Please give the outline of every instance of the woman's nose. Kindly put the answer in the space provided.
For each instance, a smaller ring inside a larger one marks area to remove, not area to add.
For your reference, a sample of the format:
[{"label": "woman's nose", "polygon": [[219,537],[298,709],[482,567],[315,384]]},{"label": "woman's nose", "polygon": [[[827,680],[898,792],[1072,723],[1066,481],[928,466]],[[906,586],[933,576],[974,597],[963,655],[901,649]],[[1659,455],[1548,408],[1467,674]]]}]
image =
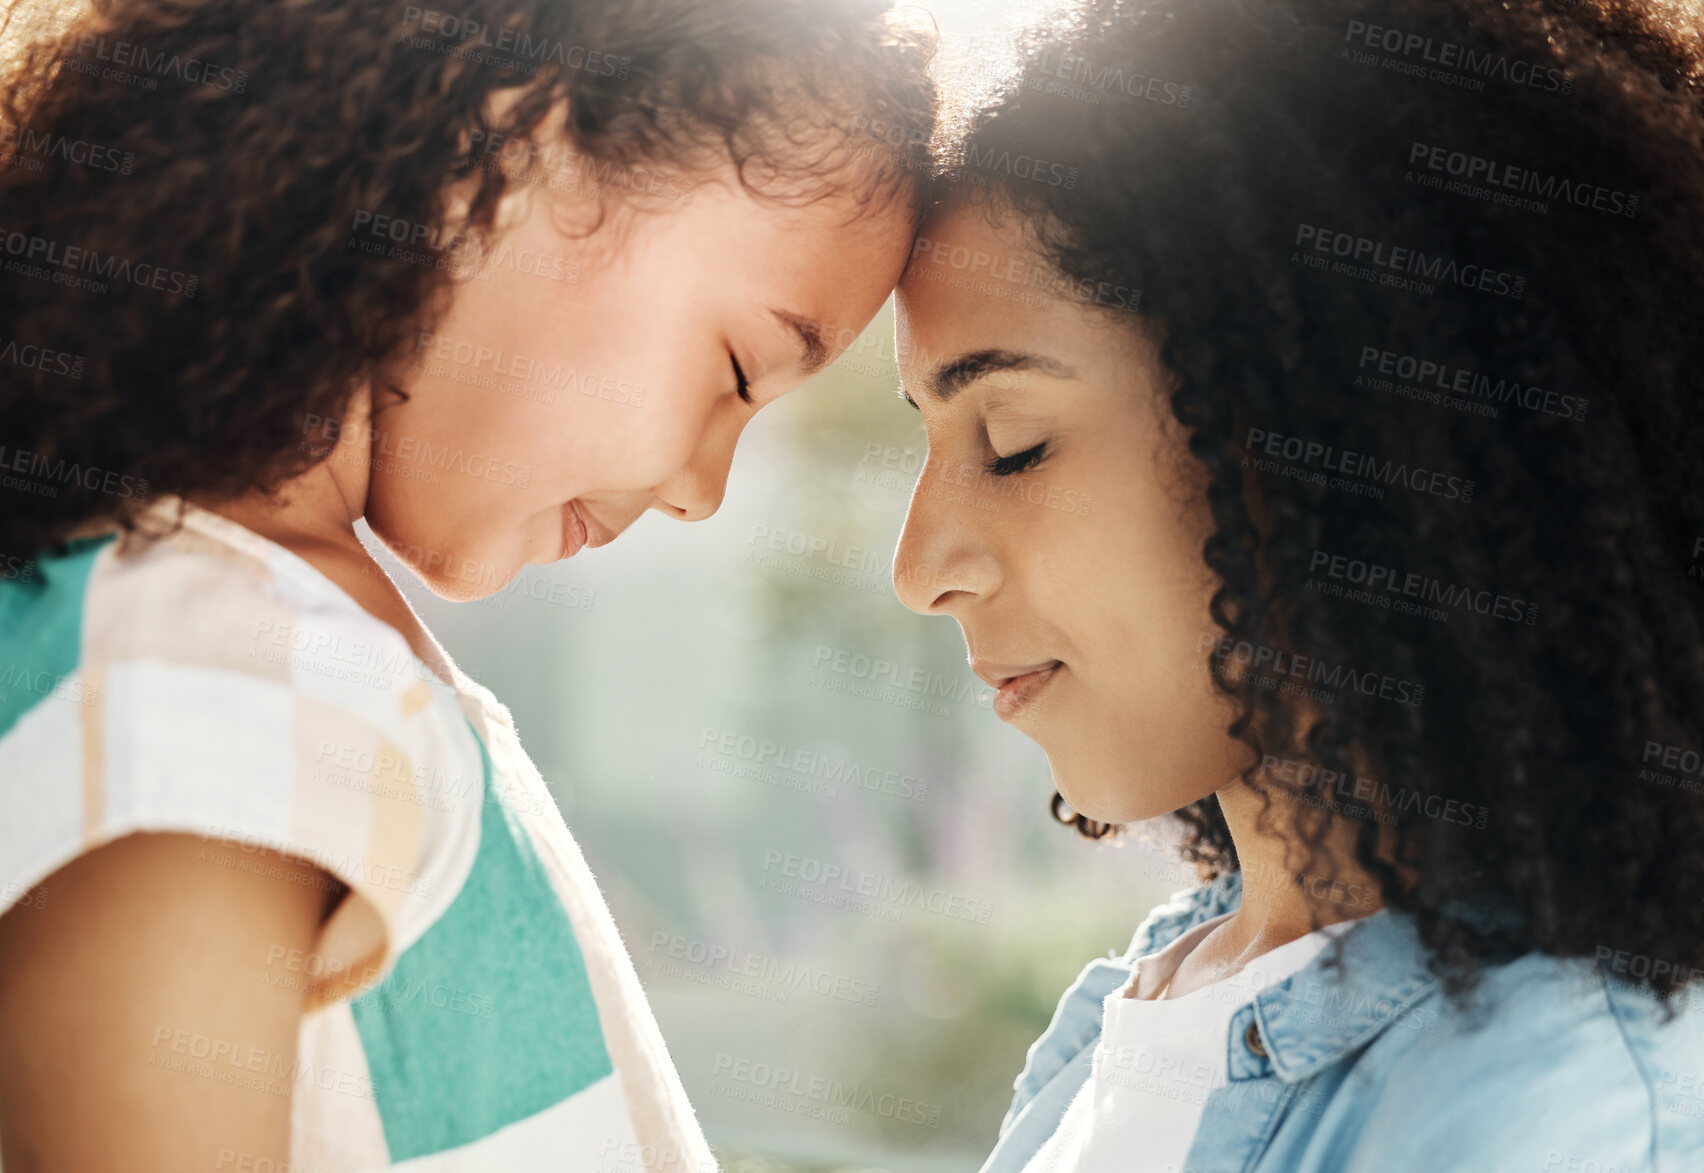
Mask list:
[{"label": "woman's nose", "polygon": [[897,596],[906,607],[920,614],[951,613],[957,605],[992,594],[999,584],[999,565],[988,537],[980,528],[989,516],[985,511],[964,508],[947,499],[932,468],[936,462],[926,459],[913,494],[895,555],[892,575]]}]

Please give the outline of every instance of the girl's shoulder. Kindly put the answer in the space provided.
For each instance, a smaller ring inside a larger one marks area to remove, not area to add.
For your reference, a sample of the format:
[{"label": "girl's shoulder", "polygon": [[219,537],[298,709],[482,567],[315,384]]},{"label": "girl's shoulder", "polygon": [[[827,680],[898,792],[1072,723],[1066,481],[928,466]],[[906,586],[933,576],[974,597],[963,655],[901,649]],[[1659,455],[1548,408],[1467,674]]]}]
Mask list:
[{"label": "girl's shoulder", "polygon": [[163,535],[93,533],[13,568],[0,583],[0,912],[23,900],[46,901],[42,882],[72,858],[132,832],[169,831],[203,836],[208,864],[250,870],[271,850],[311,861],[352,892],[325,927],[333,972],[321,993],[329,999],[371,983],[386,961],[435,920],[469,871],[477,845],[490,765],[458,694],[414,655],[402,633],[373,617],[300,558],[221,517],[193,509]]}]

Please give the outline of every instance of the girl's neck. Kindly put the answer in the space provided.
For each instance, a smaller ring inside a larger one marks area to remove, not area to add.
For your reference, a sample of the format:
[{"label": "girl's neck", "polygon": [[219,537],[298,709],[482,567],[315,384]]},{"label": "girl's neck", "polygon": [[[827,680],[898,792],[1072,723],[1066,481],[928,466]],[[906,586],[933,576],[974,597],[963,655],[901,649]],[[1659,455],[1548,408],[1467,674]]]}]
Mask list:
[{"label": "girl's neck", "polygon": [[253,493],[232,500],[194,502],[291,551],[326,576],[368,612],[402,634],[415,654],[445,681],[454,683],[454,672],[447,657],[395,583],[363,545],[354,525],[365,514],[373,433],[368,424],[370,398],[364,392],[354,395],[330,456],[270,494]]}]

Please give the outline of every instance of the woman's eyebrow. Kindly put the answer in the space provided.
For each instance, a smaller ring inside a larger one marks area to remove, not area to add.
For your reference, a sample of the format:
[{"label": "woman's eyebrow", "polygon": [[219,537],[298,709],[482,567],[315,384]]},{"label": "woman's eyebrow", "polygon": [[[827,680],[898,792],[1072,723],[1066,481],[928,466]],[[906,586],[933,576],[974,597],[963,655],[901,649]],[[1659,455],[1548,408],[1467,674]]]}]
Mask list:
[{"label": "woman's eyebrow", "polygon": [[937,400],[945,403],[967,385],[990,374],[1008,371],[1036,370],[1058,378],[1077,378],[1077,370],[1065,363],[1044,355],[998,349],[986,349],[966,353],[940,365],[926,381],[926,385]]}]

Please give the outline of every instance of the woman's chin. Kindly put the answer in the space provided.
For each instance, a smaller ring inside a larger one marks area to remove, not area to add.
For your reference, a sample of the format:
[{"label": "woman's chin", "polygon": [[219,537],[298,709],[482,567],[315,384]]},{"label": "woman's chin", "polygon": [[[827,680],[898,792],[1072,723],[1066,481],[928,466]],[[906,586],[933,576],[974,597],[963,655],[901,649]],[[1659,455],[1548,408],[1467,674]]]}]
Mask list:
[{"label": "woman's chin", "polygon": [[1122,824],[1154,816],[1135,812],[1128,795],[1110,794],[1094,786],[1080,787],[1061,780],[1059,774],[1054,771],[1054,784],[1065,804],[1071,811],[1088,819],[1105,824]]},{"label": "woman's chin", "polygon": [[1183,795],[1155,792],[1115,770],[1099,772],[1102,778],[1118,777],[1120,783],[1110,788],[1101,780],[1089,781],[1078,774],[1060,771],[1056,766],[1052,771],[1054,785],[1070,810],[1096,822],[1112,825],[1130,824],[1161,817],[1177,810],[1195,800]]}]

